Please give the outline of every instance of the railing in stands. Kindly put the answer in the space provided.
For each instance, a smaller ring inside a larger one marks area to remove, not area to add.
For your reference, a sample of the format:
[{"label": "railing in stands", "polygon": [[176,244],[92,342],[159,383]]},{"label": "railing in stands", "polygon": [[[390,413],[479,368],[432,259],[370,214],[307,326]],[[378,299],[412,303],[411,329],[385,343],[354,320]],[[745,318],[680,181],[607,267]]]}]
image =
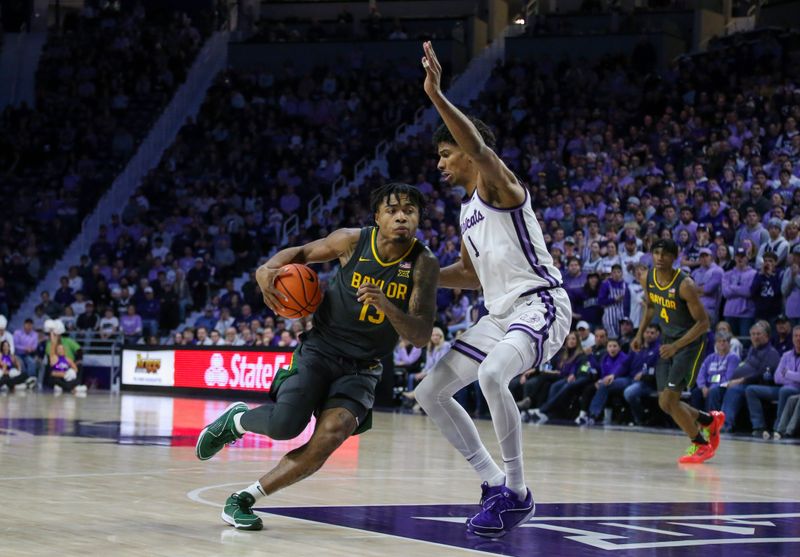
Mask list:
[{"label": "railing in stands", "polygon": [[109,385],[112,392],[118,392],[120,383],[120,359],[122,347],[125,343],[125,338],[121,333],[106,337],[95,331],[70,331],[69,336],[81,345],[83,356],[83,365],[87,366],[109,368]]}]

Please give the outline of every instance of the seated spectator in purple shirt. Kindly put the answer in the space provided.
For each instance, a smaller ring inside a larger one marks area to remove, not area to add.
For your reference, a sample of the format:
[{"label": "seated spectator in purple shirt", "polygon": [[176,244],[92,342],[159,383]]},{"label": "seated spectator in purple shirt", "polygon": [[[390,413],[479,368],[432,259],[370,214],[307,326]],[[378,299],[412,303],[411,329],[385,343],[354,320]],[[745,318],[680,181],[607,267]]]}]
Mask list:
[{"label": "seated spectator in purple shirt", "polygon": [[593,327],[601,326],[602,322],[603,310],[604,309],[599,300],[600,284],[600,277],[598,273],[594,272],[589,272],[582,290],[577,292],[577,301],[580,308],[579,313],[574,313],[573,318],[584,320]]},{"label": "seated spectator in purple shirt", "polygon": [[[583,352],[577,333],[573,331],[567,335],[564,346],[557,356],[553,359],[552,364],[543,364],[540,369],[532,369],[518,377],[515,382],[522,387],[522,397],[517,403],[518,408],[524,412],[530,409],[537,410],[545,403],[552,385],[560,379],[565,379],[576,372],[579,366],[586,361],[587,357]],[[510,387],[514,390],[515,380],[512,380]],[[536,412],[529,412],[526,416],[534,414]]]},{"label": "seated spectator in purple shirt", "polygon": [[606,349],[608,353],[601,359],[600,374],[596,381],[586,386],[581,396],[581,410],[576,423],[581,424],[587,423],[591,424],[603,420],[602,414],[609,396],[614,395],[622,395],[625,389],[631,382],[629,375],[630,370],[627,364],[629,356],[621,350],[621,346],[619,340],[615,338],[609,338]]},{"label": "seated spectator in purple shirt", "polygon": [[446,311],[447,321],[447,327],[449,334],[453,334],[458,331],[467,329],[471,326],[472,322],[470,314],[470,299],[468,293],[454,287],[453,292],[453,298],[454,300]]},{"label": "seated spectator in purple shirt", "polygon": [[159,330],[159,320],[161,309],[160,301],[154,295],[153,287],[148,286],[144,288],[144,299],[140,301],[139,308],[139,312],[142,322],[142,331],[145,336],[157,335]]},{"label": "seated spectator in purple shirt", "polygon": [[696,408],[704,408],[708,412],[721,409],[723,399],[726,389],[725,385],[733,378],[734,373],[740,362],[740,358],[731,349],[731,334],[723,330],[715,334],[715,351],[707,356],[701,366],[697,376],[696,385],[692,390],[691,405]]},{"label": "seated spectator in purple shirt", "polygon": [[745,399],[747,386],[757,384],[772,383],[772,377],[780,362],[781,356],[769,341],[771,329],[769,323],[762,321],[758,321],[750,329],[751,346],[747,354],[734,371],[733,377],[722,387],[727,387],[722,403],[722,410],[725,414],[725,424],[722,432],[732,432],[737,416]]},{"label": "seated spectator in purple shirt", "polygon": [[423,353],[421,348],[416,347],[404,338],[400,337],[393,354],[394,365],[396,370],[400,369],[405,372],[405,377],[415,374],[420,371],[424,360],[422,357]]},{"label": "seated spectator in purple shirt", "polygon": [[18,329],[13,335],[14,351],[21,363],[25,372],[31,377],[38,377],[41,361],[36,355],[39,342],[39,335],[34,329],[32,319],[28,318],[25,321],[22,329]]},{"label": "seated spectator in purple shirt", "polygon": [[136,342],[141,337],[143,328],[141,317],[137,314],[135,305],[131,304],[127,308],[126,314],[120,318],[120,328],[125,337],[125,342],[130,343]]},{"label": "seated spectator in purple shirt", "polygon": [[792,335],[793,349],[783,354],[770,382],[766,378],[762,379],[762,384],[747,386],[745,392],[748,407],[754,436],[758,437],[769,438],[769,432],[765,421],[762,402],[778,401],[778,406],[773,431],[777,431],[777,425],[787,401],[791,396],[800,394],[800,326],[794,326]]}]

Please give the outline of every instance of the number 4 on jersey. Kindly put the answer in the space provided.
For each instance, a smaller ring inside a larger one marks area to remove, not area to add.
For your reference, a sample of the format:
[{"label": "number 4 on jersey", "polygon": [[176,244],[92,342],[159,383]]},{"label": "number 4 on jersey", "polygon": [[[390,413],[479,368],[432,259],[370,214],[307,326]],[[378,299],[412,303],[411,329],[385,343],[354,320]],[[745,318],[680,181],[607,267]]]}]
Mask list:
[{"label": "number 4 on jersey", "polygon": [[669,323],[669,318],[668,313],[666,309],[662,307],[660,314],[660,318],[661,318],[666,322],[664,323]]}]

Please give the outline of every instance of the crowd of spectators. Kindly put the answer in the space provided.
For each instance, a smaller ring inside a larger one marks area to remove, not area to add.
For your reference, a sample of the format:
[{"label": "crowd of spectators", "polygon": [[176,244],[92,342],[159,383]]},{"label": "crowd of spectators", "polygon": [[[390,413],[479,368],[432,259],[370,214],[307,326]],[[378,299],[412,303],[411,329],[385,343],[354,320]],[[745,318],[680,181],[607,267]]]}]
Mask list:
[{"label": "crowd of spectators", "polygon": [[262,19],[253,24],[251,42],[281,43],[285,42],[368,41],[395,40],[416,40],[420,41],[451,38],[464,43],[465,37],[465,18],[443,17],[439,18],[395,17],[390,19],[383,16],[377,5],[370,5],[363,17],[357,17],[344,5],[334,19],[326,20],[314,17],[310,18]]},{"label": "crowd of spectators", "polygon": [[[86,255],[62,278],[56,292],[43,292],[34,318],[39,324],[50,318],[61,318],[68,330],[96,330],[107,336],[122,333],[128,341],[167,337],[193,311],[202,311],[210,305],[217,316],[227,306],[238,318],[243,310],[264,307],[253,291],[232,295],[214,296],[215,291],[232,289],[232,280],[253,268],[282,241],[284,219],[303,212],[310,198],[319,193],[327,193],[332,182],[342,175],[351,177],[353,164],[363,155],[368,155],[381,136],[386,137],[422,103],[422,93],[403,68],[364,66],[360,59],[352,59],[349,73],[319,67],[309,75],[296,75],[290,66],[275,75],[268,71],[240,72],[231,70],[222,73],[212,87],[196,121],[189,121],[135,194],[108,225],[104,225]],[[345,203],[323,218],[342,224],[350,219],[351,210]],[[318,237],[330,229],[317,224],[304,228],[305,233]],[[4,297],[4,284],[0,281],[0,306],[14,294]],[[394,103],[381,101],[390,94]]]},{"label": "crowd of spectators", "polygon": [[[752,417],[757,411],[751,397],[785,399],[776,371],[781,353],[792,350],[786,327],[800,323],[800,137],[796,123],[800,113],[797,52],[773,36],[754,42],[734,42],[701,56],[681,58],[664,71],[633,71],[622,57],[607,57],[596,63],[508,62],[496,68],[471,110],[497,131],[499,154],[528,187],[548,245],[573,304],[576,331],[571,341],[549,369],[533,370],[519,381],[521,408],[535,420],[575,411],[578,423],[609,422],[608,403],[627,401],[632,423],[641,422],[652,386],[646,380],[653,350],[632,353],[628,344],[642,325],[642,278],[651,262],[648,248],[657,237],[674,238],[682,250],[676,264],[692,274],[714,327],[708,357],[719,356],[715,340],[738,343],[740,363],[761,354],[773,330],[780,341],[766,376],[760,359],[725,382],[714,372],[690,394],[700,406],[729,408],[729,428],[737,427],[738,409],[747,406]],[[238,291],[232,280],[277,246],[281,222],[332,177],[319,176],[329,165],[344,169],[343,154],[357,152],[372,119],[378,131],[388,108],[380,105],[380,93],[353,79],[321,70],[312,76],[226,73],[214,87],[197,122],[190,122],[136,195],[100,236],[53,297],[44,293],[34,321],[57,315],[69,304],[76,328],[100,328],[100,316],[85,317],[99,307],[105,333],[121,331],[129,341],[159,342],[192,310],[204,310],[201,318],[169,339],[178,344],[291,346],[308,322],[287,323],[267,313],[252,278]],[[459,256],[458,220],[463,188],[441,184],[428,131],[395,146],[387,155],[391,178],[416,184],[429,196],[429,208],[418,233],[446,266]],[[317,238],[338,227],[370,224],[367,193],[388,178],[377,171],[334,210],[317,217],[291,241],[297,243]],[[439,291],[437,319],[446,342],[485,313],[479,292]],[[317,132],[308,125],[322,103],[340,115]],[[415,98],[416,80],[396,76],[395,97]],[[337,124],[344,117],[362,126],[350,137]],[[757,419],[751,426],[758,435],[771,428]],[[327,264],[319,269],[324,282],[336,271]],[[648,331],[654,345],[659,331]],[[357,114],[347,104],[355,97]]]},{"label": "crowd of spectators", "polygon": [[209,30],[207,24],[198,28],[187,15],[145,9],[140,3],[121,10],[119,3],[86,2],[79,16],[65,18],[63,25],[49,31],[36,74],[36,106],[7,107],[0,115],[0,193],[5,201],[0,209],[2,241],[0,245],[0,309],[5,313],[17,307],[30,287],[36,284],[78,231],[82,221],[114,179],[181,82]]},{"label": "crowd of spectators", "polygon": [[[596,65],[510,61],[497,69],[470,111],[487,121],[497,132],[499,154],[514,172],[526,181],[549,247],[571,299],[578,336],[585,351],[597,341],[594,357],[565,351],[551,370],[531,370],[522,380],[537,378],[520,396],[521,406],[534,420],[547,421],[549,413],[575,413],[578,424],[611,420],[604,410],[610,397],[627,401],[637,410],[622,418],[633,423],[643,420],[642,400],[655,390],[642,382],[642,354],[632,353],[628,346],[636,329],[642,326],[643,294],[640,282],[652,262],[648,249],[656,238],[674,238],[682,250],[676,264],[692,275],[713,325],[721,328],[720,333],[741,337],[750,350],[734,374],[713,374],[690,395],[699,407],[728,410],[727,430],[748,425],[740,412],[746,399],[755,435],[778,427],[764,422],[754,398],[778,401],[780,411],[800,384],[775,373],[781,352],[792,352],[790,326],[800,324],[800,162],[798,53],[773,35],[754,42],[734,40],[705,55],[679,59],[667,71],[656,74],[646,67],[634,71],[620,58],[606,58]],[[421,237],[447,262],[447,254],[458,248],[458,239],[447,232],[447,223],[457,222],[461,188],[433,187],[437,180],[436,162],[420,137],[389,152],[390,175],[418,185],[430,194],[434,213],[423,223]],[[762,358],[774,329],[779,328],[769,360]],[[480,298],[473,294],[470,303],[480,306]],[[712,383],[718,388],[708,403]]]}]

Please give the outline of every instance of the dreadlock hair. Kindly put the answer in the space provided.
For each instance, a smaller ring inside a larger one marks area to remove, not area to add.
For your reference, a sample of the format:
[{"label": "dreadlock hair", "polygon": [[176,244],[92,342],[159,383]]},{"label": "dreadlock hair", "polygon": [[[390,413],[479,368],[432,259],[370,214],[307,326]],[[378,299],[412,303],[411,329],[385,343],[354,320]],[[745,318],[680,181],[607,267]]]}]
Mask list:
[{"label": "dreadlock hair", "polygon": [[[473,116],[467,115],[468,120],[474,125],[485,143],[490,149],[494,150],[496,145],[496,138],[489,126],[479,119]],[[432,138],[434,146],[437,147],[441,143],[449,143],[457,146],[457,143],[447,126],[443,123],[435,131]]]},{"label": "dreadlock hair", "polygon": [[388,182],[377,188],[372,191],[370,197],[370,206],[373,214],[377,212],[380,205],[384,202],[388,203],[393,194],[398,200],[400,195],[406,195],[411,203],[416,206],[422,216],[426,208],[426,200],[424,194],[416,186],[398,182]]}]

